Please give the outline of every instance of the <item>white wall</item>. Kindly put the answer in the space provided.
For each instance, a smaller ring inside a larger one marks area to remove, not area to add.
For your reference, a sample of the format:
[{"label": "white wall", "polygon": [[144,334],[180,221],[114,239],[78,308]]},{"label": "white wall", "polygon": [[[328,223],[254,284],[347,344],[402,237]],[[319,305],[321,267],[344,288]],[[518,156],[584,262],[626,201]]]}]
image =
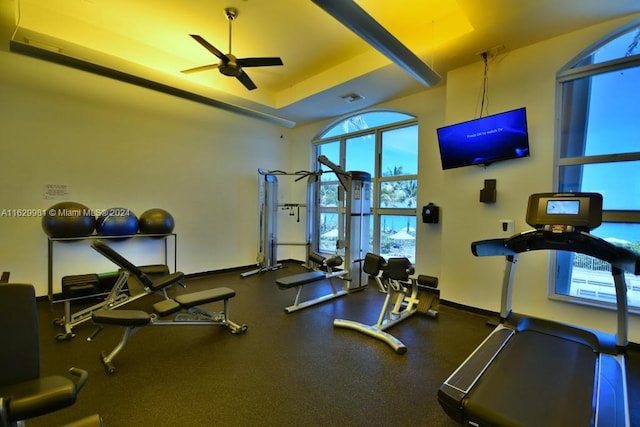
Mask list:
[{"label": "white wall", "polygon": [[[378,106],[398,109],[418,116],[420,125],[419,207],[432,201],[441,207],[441,223],[437,225],[417,224],[417,271],[438,276],[443,299],[474,307],[495,311],[500,309],[500,290],[504,265],[504,258],[475,258],[470,251],[471,241],[500,236],[499,219],[514,219],[517,233],[531,228],[524,221],[529,194],[554,190],[553,181],[554,133],[556,91],[555,76],[558,70],[584,49],[631,19],[613,21],[549,40],[496,57],[489,62],[488,114],[492,114],[524,106],[527,110],[530,135],[531,154],[529,158],[493,164],[488,167],[471,167],[442,171],[435,133],[436,127],[479,117],[484,65],[480,59],[474,64],[452,71],[446,75],[446,86],[425,91]],[[609,331],[616,330],[613,312],[550,300],[547,296],[549,267],[547,253],[523,254],[518,263],[513,307],[515,311]],[[479,203],[479,193],[486,179],[497,179],[497,204]],[[328,122],[323,122],[294,129],[292,133],[297,142],[308,141]],[[640,343],[640,321],[633,315],[630,327],[630,339]],[[299,163],[305,162],[307,153],[300,152]]]},{"label": "white wall", "polygon": [[[278,126],[80,71],[10,53],[0,51],[0,127],[2,131],[2,166],[0,170],[0,209],[44,209],[59,201],[44,199],[43,184],[68,184],[71,190],[70,199],[97,210],[122,205],[137,214],[154,207],[164,208],[174,216],[178,238],[178,269],[190,273],[255,264],[257,249],[257,231],[258,167],[282,169],[288,166],[289,145]],[[41,217],[18,218],[0,215],[0,270],[11,271],[12,281],[35,283],[39,295],[46,293],[47,273],[47,238],[41,227]],[[55,276],[113,270],[110,264],[95,266],[92,261],[100,257],[87,247],[71,250],[65,245],[56,245]],[[146,263],[154,261],[154,254],[140,253],[133,260]],[[84,253],[91,253],[91,264],[84,259]]]}]

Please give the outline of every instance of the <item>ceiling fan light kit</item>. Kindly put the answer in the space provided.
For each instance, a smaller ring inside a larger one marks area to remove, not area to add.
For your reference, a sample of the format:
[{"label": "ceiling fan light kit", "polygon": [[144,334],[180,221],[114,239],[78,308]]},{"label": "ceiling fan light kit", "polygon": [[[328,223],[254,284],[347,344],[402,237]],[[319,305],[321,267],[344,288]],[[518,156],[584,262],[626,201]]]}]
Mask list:
[{"label": "ceiling fan light kit", "polygon": [[232,23],[238,16],[238,10],[235,8],[225,8],[225,15],[229,23],[229,46],[228,53],[224,54],[200,36],[195,34],[190,34],[190,36],[206,49],[220,59],[219,64],[211,64],[183,70],[182,73],[191,73],[209,70],[214,68],[218,68],[219,72],[225,76],[236,77],[249,91],[258,88],[253,81],[243,69],[245,67],[277,66],[283,65],[281,58],[276,57],[238,58],[231,53],[232,37]]}]

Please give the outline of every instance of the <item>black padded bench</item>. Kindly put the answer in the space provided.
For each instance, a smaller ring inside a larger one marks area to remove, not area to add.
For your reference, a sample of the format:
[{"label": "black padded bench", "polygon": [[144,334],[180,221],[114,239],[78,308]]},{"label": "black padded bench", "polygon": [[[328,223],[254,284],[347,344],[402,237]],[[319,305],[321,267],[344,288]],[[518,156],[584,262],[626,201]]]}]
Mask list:
[{"label": "black padded bench", "polygon": [[276,284],[282,289],[287,289],[323,280],[326,278],[326,274],[322,272],[318,271],[311,271],[306,273],[302,273],[290,276],[280,278],[276,280]]},{"label": "black padded bench", "polygon": [[[72,339],[75,335],[72,331],[74,327],[92,318],[92,312],[100,310],[109,310],[120,307],[145,296],[155,293],[161,293],[167,298],[166,289],[175,284],[181,285],[185,275],[181,272],[169,273],[169,268],[165,265],[135,266],[102,241],[96,239],[91,247],[120,267],[118,273],[103,275],[93,273],[64,276],[62,280],[62,298],[55,302],[64,302],[64,316],[55,320],[55,324],[63,327],[65,332],[56,334],[56,339],[60,341]],[[71,302],[87,298],[101,298],[101,301],[72,313]]]},{"label": "black padded bench", "polygon": [[154,311],[160,316],[164,317],[177,312],[183,309],[187,309],[209,303],[223,300],[225,301],[236,296],[236,294],[234,290],[225,287],[221,287],[202,291],[180,295],[173,299],[161,301],[153,305]]},{"label": "black padded bench", "polygon": [[[163,300],[153,305],[154,313],[150,314],[142,310],[99,310],[92,313],[93,322],[100,327],[91,338],[95,337],[104,325],[113,325],[125,327],[124,335],[120,342],[110,354],[101,353],[101,359],[108,373],[115,373],[114,359],[125,346],[130,336],[139,329],[146,326],[207,325],[218,325],[226,327],[234,334],[239,334],[247,331],[247,325],[239,325],[231,321],[228,314],[229,306],[229,300],[237,295],[235,291],[226,287],[212,289],[180,295],[172,299]],[[212,312],[203,310],[200,306],[221,301],[224,305],[222,312]],[[166,320],[159,319],[174,314],[174,318]]]},{"label": "black padded bench", "polygon": [[[112,361],[125,346],[129,338],[134,332],[147,325],[156,326],[199,325],[220,325],[226,327],[234,334],[244,333],[247,329],[247,324],[240,325],[230,320],[229,315],[229,300],[237,295],[234,290],[224,287],[218,288],[180,295],[170,300],[164,291],[165,300],[153,305],[154,314],[150,314],[141,310],[112,310],[116,307],[92,311],[92,320],[100,327],[88,340],[92,340],[104,325],[115,325],[125,327],[125,332],[120,342],[109,355],[102,353],[101,358],[109,374],[116,371]],[[180,271],[160,277],[154,280],[112,248],[97,239],[93,244],[93,248],[120,267],[129,276],[134,277],[147,289],[160,289],[164,290],[166,286],[176,283],[180,283],[184,276]],[[201,306],[215,302],[223,302],[223,310],[216,312],[203,310]],[[172,319],[164,320],[158,318],[176,314]]]},{"label": "black padded bench", "polygon": [[[215,289],[206,290],[178,296],[174,299],[169,299],[161,301],[153,305],[154,313],[158,316],[165,317],[183,310],[213,302],[227,300],[235,296],[235,291],[228,288],[213,288]],[[123,326],[142,326],[151,322],[153,315],[141,310],[99,310],[92,313],[92,318],[95,324],[107,324]]]},{"label": "black padded bench", "polygon": [[[289,313],[332,299],[348,294],[348,287],[346,282],[343,284],[342,289],[338,290],[333,280],[347,274],[348,270],[340,270],[334,271],[335,268],[343,264],[343,259],[339,256],[335,256],[328,258],[323,257],[319,254],[311,253],[308,259],[327,271],[314,270],[307,272],[279,278],[275,282],[281,290],[285,290],[293,288],[297,288],[296,296],[293,304],[285,308],[285,312]],[[320,297],[315,298],[300,302],[300,298],[304,285],[321,282],[327,278],[332,288],[332,292]]]}]

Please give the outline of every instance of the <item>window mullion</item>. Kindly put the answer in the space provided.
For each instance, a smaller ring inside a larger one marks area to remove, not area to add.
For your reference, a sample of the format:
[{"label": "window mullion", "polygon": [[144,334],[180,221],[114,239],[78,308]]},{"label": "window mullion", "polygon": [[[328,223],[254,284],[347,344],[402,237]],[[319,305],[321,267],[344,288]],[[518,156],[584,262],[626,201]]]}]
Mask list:
[{"label": "window mullion", "polygon": [[561,166],[602,163],[608,163],[632,161],[640,160],[640,153],[636,152],[637,153],[624,153],[601,155],[578,157],[568,157],[559,159],[558,164]]},{"label": "window mullion", "polygon": [[609,222],[632,223],[640,223],[640,211],[629,211],[613,210],[603,211],[602,218],[604,222]]},{"label": "window mullion", "polygon": [[621,70],[640,65],[640,55],[632,55],[634,56],[624,57],[618,59],[600,63],[591,64],[559,72],[557,75],[558,82],[564,83],[586,77],[589,77],[595,74],[601,74],[613,71]]}]

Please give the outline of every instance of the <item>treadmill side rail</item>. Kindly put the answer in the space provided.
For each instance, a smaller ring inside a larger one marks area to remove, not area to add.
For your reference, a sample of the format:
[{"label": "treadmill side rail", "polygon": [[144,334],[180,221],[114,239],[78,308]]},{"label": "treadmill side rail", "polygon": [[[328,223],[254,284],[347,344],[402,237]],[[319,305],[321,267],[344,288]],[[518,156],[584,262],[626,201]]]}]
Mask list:
[{"label": "treadmill side rail", "polygon": [[626,374],[625,359],[623,355],[616,356],[608,354],[601,354],[599,358],[597,380],[595,398],[595,426],[621,427],[630,425],[626,380]]},{"label": "treadmill side rail", "polygon": [[438,400],[449,416],[455,419],[459,422],[462,422],[461,413],[462,402],[470,390],[482,375],[494,359],[515,333],[515,331],[502,325],[498,325],[490,334],[473,352],[451,375],[440,388],[438,392]]}]

